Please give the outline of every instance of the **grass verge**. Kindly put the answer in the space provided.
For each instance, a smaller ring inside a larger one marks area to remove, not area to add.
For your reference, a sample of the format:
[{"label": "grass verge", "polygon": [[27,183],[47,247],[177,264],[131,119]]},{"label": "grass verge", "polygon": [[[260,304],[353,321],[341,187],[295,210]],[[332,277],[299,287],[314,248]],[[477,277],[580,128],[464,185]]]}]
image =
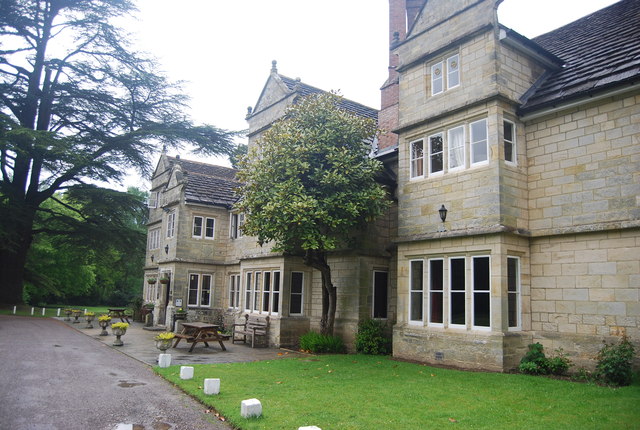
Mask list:
[{"label": "grass verge", "polygon": [[[523,428],[573,429],[578,428],[601,429],[636,429],[640,418],[640,385],[637,380],[632,386],[617,389],[525,375],[472,372],[435,368],[417,364],[394,361],[386,357],[354,355],[328,355],[245,363],[194,365],[194,379],[185,381],[179,378],[180,366],[154,368],[156,372],[205,404],[215,409],[231,423],[241,429],[295,429],[301,426],[315,425],[323,429],[439,429],[445,427],[506,429]],[[246,420],[240,416],[240,401],[255,397],[263,403],[263,417]],[[205,378],[221,378],[221,393],[216,396],[204,396],[202,386]]]},{"label": "grass verge", "polygon": [[[85,310],[93,312],[97,315],[105,314],[108,313],[108,306],[80,306],[58,305],[49,305],[43,308],[46,310],[43,316],[42,311],[43,307],[33,307],[34,310],[33,317],[56,317],[58,308],[61,309],[60,317],[64,317],[64,313],[62,311],[67,308]],[[31,312],[32,306],[24,305],[18,305],[16,311],[16,315],[25,316],[31,316]],[[7,307],[0,307],[0,315],[13,315],[13,306]]]}]

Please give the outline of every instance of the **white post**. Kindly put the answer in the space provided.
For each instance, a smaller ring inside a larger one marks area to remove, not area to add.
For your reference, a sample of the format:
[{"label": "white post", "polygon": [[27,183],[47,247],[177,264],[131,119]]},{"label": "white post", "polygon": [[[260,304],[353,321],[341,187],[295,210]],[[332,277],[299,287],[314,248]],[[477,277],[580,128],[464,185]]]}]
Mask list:
[{"label": "white post", "polygon": [[33,317],[34,313],[34,309],[32,306],[31,310],[31,314]]},{"label": "white post", "polygon": [[194,375],[194,368],[191,366],[181,366],[180,371],[180,378],[184,380],[187,379],[192,379]]},{"label": "white post", "polygon": [[258,417],[262,415],[262,407],[261,403],[258,399],[252,398],[254,399],[249,399],[241,401],[241,417],[246,418]]},{"label": "white post", "polygon": [[45,316],[45,309],[43,306],[42,311],[42,316]]},{"label": "white post", "polygon": [[171,364],[171,354],[159,354],[159,360],[158,358],[159,366],[159,367],[164,368],[169,367]]},{"label": "white post", "polygon": [[59,307],[57,310],[57,317],[61,316],[60,315],[61,310]]},{"label": "white post", "polygon": [[215,395],[219,394],[220,390],[220,379],[218,378],[207,378],[205,379],[204,380],[204,394],[207,395]]},{"label": "white post", "polygon": [[13,308],[13,313],[15,316],[16,312],[17,307],[15,305]]}]

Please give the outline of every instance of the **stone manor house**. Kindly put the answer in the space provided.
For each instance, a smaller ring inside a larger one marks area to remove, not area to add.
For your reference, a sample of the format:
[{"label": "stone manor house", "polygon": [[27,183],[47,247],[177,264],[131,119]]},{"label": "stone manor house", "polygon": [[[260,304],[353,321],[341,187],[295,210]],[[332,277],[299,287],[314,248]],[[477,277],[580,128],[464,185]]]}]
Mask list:
[{"label": "stone manor house", "polygon": [[[364,116],[375,117],[386,132],[375,142],[371,154],[385,164],[385,175],[394,203],[388,214],[359,235],[355,246],[332,253],[330,263],[338,293],[336,331],[351,347],[358,322],[369,317],[386,321],[393,335],[393,356],[430,363],[503,371],[515,368],[530,342],[541,342],[549,352],[561,347],[578,366],[590,366],[603,341],[616,341],[625,333],[640,348],[640,0],[623,0],[556,30],[530,40],[497,22],[498,0],[389,0],[389,75],[381,90],[381,111],[345,99],[343,107]],[[320,276],[297,259],[277,254],[241,233],[244,214],[233,211],[235,170],[162,155],[152,180],[148,242],[145,277],[168,276],[168,283],[145,283],[144,299],[156,303],[155,324],[171,324],[175,308],[188,309],[188,318],[229,323],[247,313],[270,315],[269,345],[294,347],[300,334],[319,327],[321,303]],[[259,137],[297,98],[323,91],[278,73],[275,63],[254,108],[248,111],[249,145],[259,145]]]}]

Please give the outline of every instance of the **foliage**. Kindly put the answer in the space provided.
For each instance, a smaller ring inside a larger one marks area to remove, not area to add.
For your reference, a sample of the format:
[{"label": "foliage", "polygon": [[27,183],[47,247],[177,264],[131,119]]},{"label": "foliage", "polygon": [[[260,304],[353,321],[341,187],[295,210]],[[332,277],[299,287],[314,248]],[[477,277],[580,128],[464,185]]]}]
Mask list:
[{"label": "foliage", "polygon": [[359,322],[355,340],[356,351],[360,353],[375,355],[383,355],[391,353],[391,339],[387,336],[385,336],[385,324],[377,320],[370,319]]},{"label": "foliage", "polygon": [[233,168],[239,168],[240,164],[240,160],[247,154],[248,150],[248,146],[245,144],[237,144],[229,156],[229,159]]},{"label": "foliage", "polygon": [[238,189],[239,200],[236,209],[247,214],[243,228],[244,235],[256,236],[260,244],[270,242],[274,251],[303,256],[305,264],[320,271],[322,277],[323,305],[321,328],[323,334],[332,334],[335,316],[336,292],[331,280],[331,270],[327,262],[327,252],[354,244],[355,236],[368,223],[384,212],[389,204],[385,188],[374,180],[382,168],[381,162],[369,157],[371,141],[377,133],[375,122],[341,108],[341,98],[334,94],[321,94],[301,98],[287,110],[284,116],[263,133],[258,143],[241,162],[238,178],[245,184]]},{"label": "foliage", "polygon": [[[91,224],[96,223],[79,216],[83,204],[96,205],[90,202],[80,203],[67,194],[58,194],[43,203],[43,213],[36,218],[34,226],[40,232],[36,237],[28,253],[24,294],[25,301],[34,304],[43,304],[55,302],[84,304],[101,303],[122,307],[130,297],[139,296],[142,282],[142,267],[144,259],[144,238],[146,218],[145,200],[147,194],[131,187],[127,192],[127,204],[123,199],[109,200],[116,210],[101,210],[99,216],[119,217],[123,231],[120,237],[126,237],[125,241],[111,240],[103,234],[112,232],[110,228],[101,229],[96,226],[96,233],[90,233],[85,223]],[[77,232],[73,235],[60,235],[60,231]],[[108,224],[101,220],[97,225]]]},{"label": "foliage", "polygon": [[93,312],[88,311],[83,314],[86,316],[95,316],[95,313]]},{"label": "foliage", "polygon": [[545,375],[549,374],[560,375],[564,375],[572,364],[562,349],[556,350],[556,355],[550,358],[545,356],[543,345],[539,343],[536,343],[528,345],[528,351],[522,359],[518,368],[520,372],[536,375]]},{"label": "foliage", "polygon": [[118,322],[111,324],[111,328],[114,329],[121,329],[126,331],[128,329],[129,325],[128,323],[122,322]]},{"label": "foliage", "polygon": [[107,322],[111,321],[111,317],[108,315],[103,314],[98,317],[98,321],[103,322],[103,321],[107,321]]},{"label": "foliage", "polygon": [[[614,390],[593,384],[581,384],[549,378],[533,378],[526,375],[490,372],[468,372],[394,360],[387,357],[360,355],[335,355],[300,356],[284,353],[289,358],[243,363],[194,364],[194,379],[180,380],[180,365],[153,369],[158,373],[206,405],[205,409],[216,409],[232,427],[247,430],[270,429],[295,429],[301,426],[314,424],[325,429],[441,429],[445,428],[484,429],[628,429],[637,427],[640,398],[640,383]],[[270,408],[260,419],[242,419],[238,405],[242,400],[255,397]],[[218,378],[224,374],[224,396],[208,396],[201,390],[204,378]]]},{"label": "foliage", "polygon": [[301,336],[299,340],[301,350],[316,353],[341,353],[345,352],[345,347],[341,338],[331,335],[323,335],[312,331],[311,331]]},{"label": "foliage", "polygon": [[170,340],[174,338],[175,336],[175,334],[171,332],[161,332],[154,338],[157,340]]},{"label": "foliage", "polygon": [[626,386],[631,384],[633,378],[632,365],[632,360],[636,350],[625,334],[618,345],[605,343],[603,347],[599,352],[597,357],[598,361],[596,368],[596,377],[600,380],[607,384],[621,386]]},{"label": "foliage", "polygon": [[[3,0],[0,5],[0,166],[0,303],[17,303],[21,301],[27,254],[35,237],[46,231],[51,235],[81,242],[87,237],[103,236],[111,243],[129,241],[128,230],[117,215],[120,204],[127,204],[126,194],[89,184],[119,183],[129,169],[135,169],[142,175],[150,174],[155,153],[162,146],[180,148],[190,143],[196,152],[208,155],[221,155],[231,152],[235,134],[207,125],[194,125],[186,115],[187,99],[179,83],[172,83],[159,73],[156,61],[130,48],[129,41],[134,39],[114,24],[118,19],[135,11],[134,2],[127,0],[61,1],[57,0]],[[74,217],[63,211],[53,211],[42,204],[63,191],[73,203]],[[44,224],[36,226],[38,217],[57,220],[56,229],[50,229]],[[46,284],[31,282],[38,289]]]}]

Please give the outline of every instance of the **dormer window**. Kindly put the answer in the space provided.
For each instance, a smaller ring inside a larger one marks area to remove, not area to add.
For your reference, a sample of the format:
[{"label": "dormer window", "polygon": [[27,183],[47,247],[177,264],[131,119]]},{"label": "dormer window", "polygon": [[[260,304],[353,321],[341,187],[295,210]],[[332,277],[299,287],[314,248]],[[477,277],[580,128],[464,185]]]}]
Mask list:
[{"label": "dormer window", "polygon": [[147,201],[147,207],[150,208],[157,208],[158,200],[158,192],[150,192]]},{"label": "dormer window", "polygon": [[460,85],[460,59],[458,54],[455,54],[432,65],[431,66],[431,95],[436,95],[448,90],[452,89]]}]

